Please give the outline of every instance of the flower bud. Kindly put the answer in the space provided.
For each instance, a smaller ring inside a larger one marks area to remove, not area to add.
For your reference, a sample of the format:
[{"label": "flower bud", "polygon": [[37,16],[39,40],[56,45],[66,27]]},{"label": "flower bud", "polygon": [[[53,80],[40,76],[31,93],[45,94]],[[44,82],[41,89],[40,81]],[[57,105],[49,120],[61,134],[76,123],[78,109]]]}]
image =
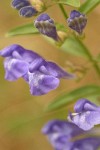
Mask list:
[{"label": "flower bud", "polygon": [[68,24],[69,27],[74,30],[80,34],[82,34],[83,30],[85,27],[87,23],[87,19],[85,15],[79,12],[80,11],[73,10],[72,12],[71,10],[70,16],[67,20]]},{"label": "flower bud", "polygon": [[30,6],[30,2],[27,0],[13,0],[11,4],[13,8],[18,9],[16,10],[20,10],[22,7],[29,6]]},{"label": "flower bud", "polygon": [[20,16],[24,17],[28,17],[26,18],[31,17],[37,14],[37,10],[33,7],[31,6],[27,6],[22,8],[21,8],[19,12]]},{"label": "flower bud", "polygon": [[57,41],[59,39],[57,34],[56,27],[54,23],[53,19],[52,19],[47,15],[49,14],[43,13],[45,14],[41,14],[34,22],[35,27],[39,30],[40,33],[52,38]]}]

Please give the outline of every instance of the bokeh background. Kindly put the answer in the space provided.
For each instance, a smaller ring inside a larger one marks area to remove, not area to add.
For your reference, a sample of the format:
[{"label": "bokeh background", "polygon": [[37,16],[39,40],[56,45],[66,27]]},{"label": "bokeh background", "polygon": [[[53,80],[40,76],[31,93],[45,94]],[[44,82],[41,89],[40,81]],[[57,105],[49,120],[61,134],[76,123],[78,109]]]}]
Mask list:
[{"label": "bokeh background", "polygon": [[[47,142],[45,137],[41,133],[41,129],[45,122],[50,119],[57,118],[62,118],[66,119],[67,110],[71,109],[65,106],[66,109],[62,109],[51,113],[44,114],[44,109],[54,98],[62,93],[67,92],[76,88],[83,85],[92,84],[100,84],[100,80],[94,70],[90,64],[90,69],[86,75],[80,82],[75,80],[61,80],[61,84],[56,90],[52,91],[46,95],[42,96],[34,96],[30,95],[29,88],[27,84],[23,79],[20,79],[15,82],[9,82],[4,79],[3,58],[0,58],[0,150],[45,150],[43,149],[51,150],[52,148],[48,142]],[[1,49],[9,45],[14,43],[19,44],[28,49],[32,49],[47,59],[54,61],[65,69],[67,69],[66,61],[70,61],[76,65],[82,65],[87,66],[88,61],[87,63],[84,59],[70,55],[49,44],[42,36],[38,35],[32,36],[34,35],[30,35],[11,37],[5,37],[5,34],[11,29],[24,24],[33,22],[34,18],[26,19],[19,16],[17,11],[11,8],[10,4],[12,0],[1,0],[0,7],[0,49]],[[90,49],[92,54],[96,56],[100,51],[100,5],[94,11],[88,15],[88,22],[87,26],[85,30],[86,37],[84,42]],[[47,13],[56,21],[64,24],[67,28],[66,21],[61,13],[58,6],[53,7],[48,9]],[[72,8],[65,6],[66,9],[69,13]]]}]

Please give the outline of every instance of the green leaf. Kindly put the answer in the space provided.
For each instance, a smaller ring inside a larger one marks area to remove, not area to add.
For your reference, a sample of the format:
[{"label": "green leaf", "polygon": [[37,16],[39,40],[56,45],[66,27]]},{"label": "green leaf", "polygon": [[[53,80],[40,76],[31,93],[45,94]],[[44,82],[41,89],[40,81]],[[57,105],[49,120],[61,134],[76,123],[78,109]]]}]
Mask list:
[{"label": "green leaf", "polygon": [[25,24],[27,25],[23,25],[13,29],[9,31],[6,35],[7,37],[19,35],[32,34],[38,34],[39,33],[37,29],[35,28],[33,24]]},{"label": "green leaf", "polygon": [[71,36],[66,39],[61,47],[61,49],[65,51],[66,52],[67,52],[76,56],[81,56],[87,58],[88,60],[90,56],[89,55],[87,50],[82,43],[81,41],[80,43],[80,40],[74,36]]},{"label": "green leaf", "polygon": [[[9,31],[6,35],[7,37],[19,35],[33,34],[39,34],[39,33],[36,27],[33,27],[35,26],[31,23],[32,24],[26,24],[13,29]],[[67,30],[64,26],[64,25],[57,23],[55,23],[57,30],[65,31],[66,33]]]},{"label": "green leaf", "polygon": [[86,14],[92,11],[96,6],[100,4],[100,0],[86,0],[81,6],[79,9],[79,11]]},{"label": "green leaf", "polygon": [[58,3],[59,3],[72,6],[75,7],[80,7],[80,0],[54,0]]},{"label": "green leaf", "polygon": [[73,102],[81,98],[87,98],[91,96],[94,96],[94,98],[97,94],[97,97],[100,93],[100,86],[92,85],[87,85],[89,86],[84,86],[74,90],[68,93],[62,95],[58,97],[51,103],[49,105],[47,109],[47,111],[49,111],[57,109],[63,106],[67,106],[67,105],[72,103]]}]

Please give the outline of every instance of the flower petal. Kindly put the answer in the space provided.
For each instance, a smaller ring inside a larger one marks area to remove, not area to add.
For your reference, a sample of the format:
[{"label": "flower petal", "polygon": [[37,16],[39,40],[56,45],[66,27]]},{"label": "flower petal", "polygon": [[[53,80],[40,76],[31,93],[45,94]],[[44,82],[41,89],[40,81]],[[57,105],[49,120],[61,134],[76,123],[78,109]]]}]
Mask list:
[{"label": "flower petal", "polygon": [[46,65],[47,72],[52,75],[58,78],[68,78],[69,79],[74,77],[75,76],[65,71],[56,64],[56,63],[48,61],[45,65]]},{"label": "flower petal", "polygon": [[88,137],[90,138],[86,138],[79,140],[78,140],[75,142],[73,142],[73,145],[71,150],[97,150],[99,148],[100,144],[100,137]]},{"label": "flower petal", "polygon": [[22,59],[22,61],[25,61],[29,63],[33,63],[31,62],[34,61],[36,59],[42,58],[43,59],[42,57],[35,52],[31,50],[27,50],[21,46],[16,44],[12,44],[14,45],[11,45],[5,48],[0,51],[0,55],[4,57],[12,57],[18,59]]},{"label": "flower petal", "polygon": [[80,128],[84,130],[89,130],[95,126],[93,125],[97,125],[100,124],[100,111],[85,111],[87,112],[78,113],[80,114],[73,115],[73,113],[70,113],[69,117],[72,122],[74,123]]},{"label": "flower petal", "polygon": [[21,77],[28,72],[28,63],[25,62],[20,60],[10,58],[6,58],[4,63],[5,71],[5,79],[10,80],[8,81],[13,81]]},{"label": "flower petal", "polygon": [[58,79],[54,77],[49,75],[45,75],[37,71],[37,72],[32,73],[28,73],[29,75],[29,79],[30,91],[32,95],[42,95],[48,93],[48,92],[57,88],[59,84],[59,79]]},{"label": "flower petal", "polygon": [[62,120],[63,121],[59,120],[53,120],[51,121],[50,121],[43,127],[42,132],[43,133],[47,135],[48,139],[52,145],[56,150],[71,150],[71,146],[72,148],[73,143],[70,142],[70,138],[82,133],[83,133],[83,130],[82,130],[72,123]]},{"label": "flower petal", "polygon": [[37,58],[33,60],[29,67],[29,72],[31,73],[37,70],[39,70],[39,69],[42,65],[42,63],[43,65],[45,61],[44,60],[42,57],[37,57]]},{"label": "flower petal", "polygon": [[77,101],[74,107],[75,112],[78,113],[84,111],[94,110],[98,109],[98,106],[97,106],[93,103],[86,99],[81,99]]}]

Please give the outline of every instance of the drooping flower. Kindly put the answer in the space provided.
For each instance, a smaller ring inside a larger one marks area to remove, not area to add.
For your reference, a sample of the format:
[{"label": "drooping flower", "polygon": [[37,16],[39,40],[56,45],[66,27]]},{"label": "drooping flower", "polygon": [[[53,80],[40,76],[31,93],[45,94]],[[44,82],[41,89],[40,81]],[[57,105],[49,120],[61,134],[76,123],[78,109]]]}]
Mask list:
[{"label": "drooping flower", "polygon": [[0,56],[6,57],[5,58],[4,64],[5,72],[5,79],[11,81],[17,80],[18,78],[22,77],[28,83],[30,87],[30,91],[32,95],[42,95],[48,93],[48,92],[57,88],[59,84],[60,80],[60,78],[64,78],[69,79],[67,78],[71,78],[74,76],[71,74],[66,72],[55,63],[53,62],[47,61],[42,57],[35,52],[26,49],[19,45],[15,44],[14,44],[7,47],[0,51]]},{"label": "drooping flower", "polygon": [[39,16],[38,17],[34,22],[35,27],[39,30],[40,33],[52,38],[57,41],[59,38],[57,34],[56,27],[54,23],[53,19],[50,18],[48,14],[44,13],[45,14],[42,14]]},{"label": "drooping flower", "polygon": [[70,121],[71,121],[81,128],[81,129],[85,130],[89,130],[95,126],[93,125],[97,125],[100,124],[100,107],[98,106],[97,106],[88,100],[86,99],[81,99],[77,101],[74,107],[74,109],[75,113],[70,113],[68,117]]},{"label": "drooping flower", "polygon": [[80,34],[82,34],[83,31],[87,23],[87,19],[85,15],[79,12],[80,11],[73,10],[72,12],[71,10],[70,16],[67,20],[68,24],[69,27],[74,30]]},{"label": "drooping flower", "polygon": [[55,150],[97,150],[100,145],[100,137],[88,137],[82,138],[81,136],[78,140],[77,137],[77,136],[79,137],[80,136],[86,133],[84,132],[86,131],[84,131],[74,124],[63,120],[62,121],[60,120],[52,120],[54,121],[50,121],[43,127],[42,132],[43,134],[47,135],[47,137],[50,143],[51,143]]}]

